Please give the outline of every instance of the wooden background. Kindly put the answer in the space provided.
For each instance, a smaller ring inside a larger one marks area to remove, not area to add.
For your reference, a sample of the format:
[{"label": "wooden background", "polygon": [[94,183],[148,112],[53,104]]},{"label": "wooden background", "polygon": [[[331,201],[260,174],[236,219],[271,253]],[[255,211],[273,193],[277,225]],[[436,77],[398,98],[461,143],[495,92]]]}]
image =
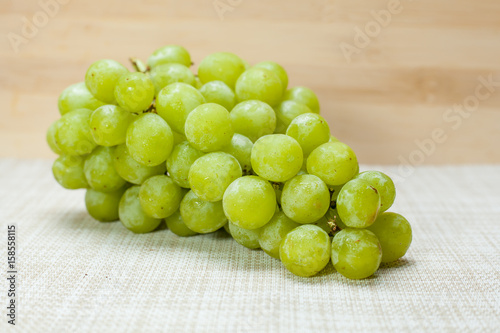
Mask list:
[{"label": "wooden background", "polygon": [[[291,85],[305,85],[316,91],[319,97],[323,114],[331,124],[333,134],[352,146],[363,163],[419,164],[470,163],[500,163],[500,86],[492,87],[492,93],[471,112],[451,123],[444,118],[448,109],[474,96],[480,75],[500,82],[500,0],[401,0],[399,12],[392,15],[387,26],[374,30],[368,44],[347,60],[340,48],[341,43],[355,45],[355,29],[376,28],[371,11],[385,10],[394,0],[272,0],[262,1],[240,0],[149,0],[139,1],[109,0],[65,0],[47,21],[15,51],[8,39],[9,33],[22,36],[23,19],[33,22],[33,16],[43,21],[42,8],[38,1],[0,0],[0,157],[54,157],[45,144],[45,129],[58,117],[57,96],[68,84],[83,80],[86,69],[96,59],[112,58],[125,63],[130,55],[146,59],[155,48],[172,43],[185,45],[197,64],[208,52],[231,51],[252,63],[264,60],[273,60],[283,65],[289,73]],[[429,141],[435,129],[441,130],[447,137],[436,144]],[[429,150],[428,155],[420,154],[415,140],[427,141]],[[215,6],[226,6],[227,11],[220,17]]]}]

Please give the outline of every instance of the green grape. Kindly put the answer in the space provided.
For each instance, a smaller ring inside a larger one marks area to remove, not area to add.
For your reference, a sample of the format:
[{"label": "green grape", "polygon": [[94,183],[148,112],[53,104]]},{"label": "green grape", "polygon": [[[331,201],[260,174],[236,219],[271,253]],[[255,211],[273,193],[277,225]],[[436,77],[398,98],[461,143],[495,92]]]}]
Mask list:
[{"label": "green grape", "polygon": [[202,83],[205,83],[218,80],[223,82],[233,89],[238,78],[245,70],[245,64],[241,58],[234,54],[226,52],[217,52],[209,55],[202,60],[199,66],[198,75]]},{"label": "green grape", "polygon": [[324,230],[317,226],[313,225],[303,225],[294,229],[287,234],[281,243],[279,251],[280,258],[285,267],[291,272],[296,275],[304,277],[312,276],[320,272],[329,262],[331,254],[331,245],[329,236]]},{"label": "green grape", "polygon": [[338,142],[328,142],[319,146],[313,150],[307,159],[307,170],[309,174],[315,175],[322,179],[327,185],[332,186],[342,185],[352,179],[357,173],[359,169],[357,158],[355,154],[350,147],[345,144]]},{"label": "green grape", "polygon": [[241,245],[250,249],[260,249],[259,240],[259,229],[250,230],[242,228],[230,222],[228,224],[229,232],[235,241]]},{"label": "green grape", "polygon": [[249,229],[256,229],[265,225],[272,217],[276,209],[276,196],[272,186],[265,180],[256,176],[245,176],[237,179],[230,184],[226,190],[223,197],[223,206],[225,214],[232,223],[242,228]]},{"label": "green grape", "polygon": [[176,45],[168,45],[155,50],[149,58],[147,62],[150,68],[153,68],[159,65],[169,63],[176,63],[181,64],[188,67],[192,64],[190,55],[188,51],[184,47]]},{"label": "green grape", "polygon": [[197,75],[196,77],[195,75],[195,82],[194,87],[199,90],[200,89],[202,88],[203,84]]},{"label": "green grape", "polygon": [[130,112],[139,113],[149,108],[155,96],[155,88],[151,79],[146,74],[138,72],[128,73],[120,77],[115,87],[114,94],[117,102],[121,107]]},{"label": "green grape", "polygon": [[241,74],[236,83],[235,90],[237,98],[240,102],[248,100],[259,100],[273,106],[277,105],[281,100],[283,93],[283,87],[280,78],[273,72],[264,68],[253,67]]},{"label": "green grape", "polygon": [[51,150],[55,153],[59,155],[63,155],[62,151],[57,144],[55,136],[59,126],[61,125],[61,120],[60,122],[59,119],[50,124],[46,134],[46,140]]},{"label": "green grape", "polygon": [[330,136],[328,143],[329,142],[340,142],[337,138],[331,135]]},{"label": "green grape", "polygon": [[181,200],[182,200],[184,194],[182,190],[169,176],[163,175],[159,175],[148,178],[142,185],[140,191],[139,198],[143,209],[146,214],[155,218],[165,218],[171,215],[179,209]]},{"label": "green grape", "polygon": [[380,212],[384,212],[391,207],[395,199],[396,195],[396,191],[395,186],[391,178],[385,174],[379,171],[366,171],[359,174],[354,177],[356,179],[362,179],[368,182],[372,186],[377,189],[380,196],[381,201]]},{"label": "green grape", "polygon": [[325,215],[318,220],[310,224],[310,225],[314,225],[319,227],[325,231],[330,237],[333,235],[332,228],[329,223],[330,221],[328,217],[327,219],[327,215]]},{"label": "green grape", "polygon": [[58,108],[61,115],[63,115],[69,112],[74,110],[83,108],[93,110],[105,104],[94,97],[91,93],[87,88],[84,82],[80,82],[75,84],[71,85],[64,90],[59,97],[58,102]]},{"label": "green grape", "polygon": [[306,113],[298,116],[292,120],[286,131],[286,135],[295,138],[300,145],[305,156],[307,156],[318,146],[329,141],[330,135],[330,130],[328,124],[324,118],[317,114],[311,113]]},{"label": "green grape", "polygon": [[194,75],[189,68],[183,65],[176,63],[167,63],[154,67],[151,71],[151,79],[154,85],[156,93],[157,94],[165,87],[173,83],[184,83],[193,86],[195,85],[195,79]]},{"label": "green grape", "polygon": [[205,84],[199,89],[205,99],[207,103],[214,103],[219,104],[228,110],[231,110],[234,106],[236,102],[235,94],[230,87],[221,81],[210,81]]},{"label": "green grape", "polygon": [[338,197],[336,207],[339,215],[342,220],[348,227],[355,228],[365,228],[371,225],[377,217],[380,206],[380,197],[377,190],[366,181],[362,179],[353,179],[344,185],[341,190]]},{"label": "green grape", "polygon": [[340,191],[342,188],[344,184],[340,185],[334,186],[329,186],[329,188],[331,195],[331,204],[332,208],[336,208],[336,204]]},{"label": "green grape", "polygon": [[119,216],[118,212],[120,200],[122,196],[126,189],[125,186],[120,189],[112,192],[102,192],[91,189],[87,189],[85,197],[85,203],[88,213],[95,219],[102,222],[109,222],[118,220]]},{"label": "green grape", "polygon": [[198,106],[206,102],[203,96],[196,88],[184,83],[174,83],[162,89],[158,95],[156,102],[156,108],[158,115],[162,117],[172,128],[175,131],[181,134],[185,134],[185,122],[188,114]]},{"label": "green grape", "polygon": [[363,279],[370,276],[376,272],[380,264],[382,256],[382,251],[380,243],[376,236],[371,231],[364,229],[353,229],[347,228],[337,233],[332,242],[332,252],[331,256],[332,262],[336,270],[344,276],[350,279]]},{"label": "green grape", "polygon": [[228,234],[230,234],[229,226],[229,222],[227,223],[223,226],[223,228]]},{"label": "green grape", "polygon": [[183,220],[179,210],[178,210],[166,218],[165,219],[166,224],[168,228],[169,229],[175,234],[178,236],[182,237],[186,237],[193,236],[198,234],[197,232],[193,231],[187,227]]},{"label": "green grape", "polygon": [[281,211],[276,211],[276,212],[270,221],[265,225],[259,229],[259,238],[258,238],[260,247],[270,256],[279,259],[279,249],[281,242],[286,236],[288,233],[300,225],[290,219]]},{"label": "green grape", "polygon": [[129,73],[129,71],[121,64],[113,60],[104,59],[94,62],[88,69],[85,78],[85,82],[86,86],[93,96],[99,100],[109,104],[115,104],[115,98],[114,93],[116,84],[122,75]]},{"label": "green grape", "polygon": [[330,206],[330,194],[326,185],[318,176],[307,175],[299,175],[294,177],[285,183],[282,194],[281,200],[283,212],[291,219],[301,224],[312,223],[316,221],[325,215]]},{"label": "green grape", "polygon": [[60,118],[54,134],[55,144],[63,154],[70,155],[82,155],[90,153],[97,146],[93,139],[90,128],[90,118],[92,111],[88,109],[77,109],[66,114]]},{"label": "green grape", "polygon": [[114,147],[105,147],[99,146],[85,160],[83,169],[88,183],[92,189],[103,192],[111,192],[120,189],[126,182],[117,172],[114,168],[113,163],[114,158],[113,157]]},{"label": "green grape", "polygon": [[284,185],[284,183],[273,183],[272,185],[276,195],[277,204],[281,207],[281,201],[282,193]]},{"label": "green grape", "polygon": [[248,100],[250,101],[245,101],[238,104],[231,110],[230,115],[233,127],[235,132],[248,137],[253,143],[262,136],[274,133],[276,125],[276,115],[273,109],[267,104],[263,102],[255,100]]},{"label": "green grape", "polygon": [[400,214],[389,212],[381,213],[376,220],[368,229],[376,235],[380,242],[382,250],[382,262],[392,262],[404,256],[410,246],[412,239],[412,230],[408,221]]},{"label": "green grape", "polygon": [[256,141],[252,149],[251,158],[252,169],[260,176],[265,179],[276,182],[283,182],[291,178],[297,174],[302,167],[303,159],[302,149],[296,140],[288,136],[280,134],[268,135],[262,137]]},{"label": "green grape", "polygon": [[320,107],[318,99],[314,92],[310,89],[302,86],[298,86],[287,90],[283,96],[283,100],[291,100],[305,105],[310,108],[313,113],[320,113]]},{"label": "green grape", "polygon": [[203,234],[213,232],[221,228],[228,222],[223,210],[221,201],[213,202],[204,201],[198,197],[196,195],[193,191],[189,191],[184,197],[180,206],[180,213],[184,222],[188,228],[198,233],[202,233]]},{"label": "green grape", "polygon": [[54,177],[59,184],[63,187],[67,189],[71,189],[88,188],[89,186],[85,177],[84,173],[83,168],[85,157],[80,156],[62,155],[56,159],[52,166],[52,170]]},{"label": "green grape", "polygon": [[119,218],[122,224],[128,229],[135,233],[147,233],[156,229],[160,224],[162,220],[153,218],[146,215],[141,206],[139,198],[140,186],[133,186],[128,189],[125,192],[122,196],[119,205]]},{"label": "green grape", "polygon": [[229,154],[221,152],[210,153],[198,158],[191,166],[188,177],[190,186],[193,191],[201,200],[213,202],[222,200],[225,191],[230,184],[236,179],[242,176],[242,170],[236,158]]},{"label": "green grape", "polygon": [[275,133],[281,134],[285,134],[288,127],[294,119],[300,115],[308,113],[312,113],[311,109],[305,105],[294,101],[283,101],[275,108],[276,118],[276,124]]},{"label": "green grape", "polygon": [[131,123],[127,130],[126,143],[129,152],[133,159],[142,164],[148,166],[155,166],[166,161],[172,150],[173,146],[173,136],[172,131],[167,123],[161,117],[156,114],[151,113],[147,113],[138,117],[135,121]]},{"label": "green grape", "polygon": [[185,124],[185,133],[188,141],[193,147],[204,152],[211,152],[219,150],[230,144],[234,132],[233,130],[229,113],[224,107],[214,103],[206,103],[197,107],[188,114]]},{"label": "green grape", "polygon": [[252,141],[248,138],[240,134],[235,133],[232,138],[230,144],[223,148],[222,151],[230,154],[235,157],[238,161],[242,169],[243,173],[249,173],[251,169],[251,153],[253,145]]},{"label": "green grape", "polygon": [[284,68],[280,65],[274,62],[269,61],[265,61],[259,63],[254,66],[254,68],[264,68],[268,70],[269,70],[277,75],[281,82],[283,91],[287,90],[288,82],[288,77],[287,73]]},{"label": "green grape", "polygon": [[166,170],[165,164],[162,163],[156,166],[149,167],[142,164],[136,161],[131,157],[125,144],[123,144],[116,147],[113,156],[113,165],[118,174],[124,179],[129,182],[138,185],[142,184],[145,180],[153,176],[158,175],[164,174]]},{"label": "green grape", "polygon": [[198,158],[204,155],[204,153],[192,147],[187,141],[184,141],[179,144],[175,146],[170,156],[168,157],[166,165],[170,176],[178,185],[184,188],[190,188],[189,179],[189,172],[192,165]]},{"label": "green grape", "polygon": [[187,141],[187,137],[186,139],[185,135],[178,133],[174,131],[172,131],[174,140],[174,147],[179,144],[185,141]]},{"label": "green grape", "polygon": [[92,137],[98,145],[107,146],[113,146],[125,143],[127,128],[134,119],[136,117],[129,112],[118,106],[112,105],[104,105],[95,110],[91,115],[90,120],[90,125]]}]

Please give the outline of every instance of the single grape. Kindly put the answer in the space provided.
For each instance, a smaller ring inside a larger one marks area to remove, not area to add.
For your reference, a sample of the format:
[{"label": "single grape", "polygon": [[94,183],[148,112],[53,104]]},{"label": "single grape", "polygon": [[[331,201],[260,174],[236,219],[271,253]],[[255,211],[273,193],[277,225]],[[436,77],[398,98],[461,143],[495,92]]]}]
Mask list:
[{"label": "single grape", "polygon": [[270,256],[279,259],[279,249],[281,242],[286,236],[288,233],[300,225],[287,217],[283,212],[278,210],[275,213],[271,220],[265,225],[259,229],[259,238],[258,238],[260,247]]},{"label": "single grape", "polygon": [[87,157],[84,163],[84,169],[85,176],[90,187],[98,191],[105,192],[111,192],[119,189],[125,185],[125,180],[115,171],[113,164],[113,159],[114,147],[105,147],[99,146]]},{"label": "single grape", "polygon": [[174,147],[179,144],[185,141],[187,141],[187,139],[184,135],[174,131],[172,131],[174,139]]},{"label": "single grape", "polygon": [[332,250],[331,257],[333,265],[338,272],[350,279],[363,279],[370,276],[376,272],[380,264],[382,256],[382,249],[379,241],[373,232],[365,229],[353,229],[347,228],[337,233],[332,242]]},{"label": "single grape", "polygon": [[320,107],[318,99],[314,92],[310,89],[302,86],[298,86],[287,90],[283,96],[283,100],[290,100],[306,105],[312,112],[320,114]]},{"label": "single grape", "polygon": [[195,79],[194,75],[189,68],[183,65],[176,63],[167,63],[156,66],[152,69],[150,75],[155,88],[156,94],[157,94],[165,87],[173,83],[184,83],[193,86],[195,85]]},{"label": "single grape", "polygon": [[142,164],[148,166],[156,166],[166,161],[172,150],[173,146],[173,135],[168,123],[156,114],[151,113],[147,113],[140,116],[128,127],[126,139],[126,144],[129,152],[133,159]]},{"label": "single grape", "polygon": [[184,197],[180,206],[180,213],[184,222],[189,229],[202,234],[213,232],[221,228],[228,222],[223,210],[221,201],[213,202],[204,201],[198,197],[196,195],[193,191],[189,191]]},{"label": "single grape", "polygon": [[135,233],[147,233],[156,229],[160,224],[162,220],[153,218],[146,215],[141,206],[139,198],[140,186],[133,186],[128,189],[125,192],[122,196],[119,205],[119,218],[122,224],[128,229]]},{"label": "single grape", "polygon": [[51,150],[55,153],[59,155],[60,155],[64,154],[57,144],[55,136],[58,129],[61,124],[61,120],[60,122],[59,119],[50,124],[46,134],[46,140]]},{"label": "single grape", "polygon": [[273,110],[275,110],[277,122],[276,123],[275,133],[282,134],[286,133],[288,127],[294,119],[300,115],[313,112],[306,105],[293,101],[283,101]]},{"label": "single grape", "polygon": [[250,101],[245,101],[238,104],[231,110],[230,115],[231,121],[235,132],[248,137],[253,143],[262,136],[274,133],[276,125],[276,116],[274,110],[267,104],[263,102],[255,100],[248,100]]},{"label": "single grape", "polygon": [[231,88],[222,81],[210,81],[203,85],[199,90],[204,97],[207,103],[215,103],[220,105],[229,110],[233,108],[236,102],[236,98],[235,94]]},{"label": "single grape", "polygon": [[55,144],[63,154],[70,155],[82,155],[90,153],[97,146],[92,136],[90,128],[90,118],[92,111],[88,109],[77,109],[66,114],[60,118],[54,134]]},{"label": "single grape", "polygon": [[335,209],[336,208],[336,204],[340,191],[342,188],[344,184],[340,185],[334,186],[329,186],[329,188],[331,195],[331,207]]},{"label": "single grape", "polygon": [[257,176],[245,176],[237,179],[230,184],[226,190],[223,197],[223,206],[225,214],[232,223],[242,228],[249,229],[256,229],[261,227],[270,221],[276,209],[276,197],[273,189],[269,182]]},{"label": "single grape", "polygon": [[410,223],[401,215],[393,212],[385,212],[380,214],[376,220],[368,229],[376,235],[380,242],[382,250],[382,262],[392,262],[404,256],[410,246],[412,239],[412,231]]},{"label": "single grape", "polygon": [[62,155],[56,159],[52,166],[52,170],[54,177],[59,184],[63,187],[67,189],[71,189],[88,188],[89,186],[84,173],[83,168],[85,160],[85,157],[80,156]]},{"label": "single grape", "polygon": [[236,81],[241,74],[245,71],[245,65],[242,59],[234,54],[226,52],[217,52],[209,55],[202,60],[198,70],[198,75],[202,83],[206,83],[212,81],[221,81],[228,85],[232,89],[234,89]]},{"label": "single grape", "polygon": [[299,175],[294,177],[285,183],[282,194],[281,201],[283,211],[289,218],[301,224],[312,223],[316,221],[325,215],[330,206],[330,194],[326,185],[318,176],[307,175]]},{"label": "single grape", "polygon": [[149,167],[142,164],[136,161],[131,157],[125,144],[123,144],[116,147],[113,156],[113,165],[118,174],[124,179],[129,182],[138,185],[142,184],[145,180],[153,176],[158,175],[164,174],[166,170],[165,164],[160,164],[156,166]]},{"label": "single grape", "polygon": [[95,219],[101,222],[109,222],[118,220],[119,216],[118,212],[120,200],[127,187],[125,186],[113,192],[102,192],[91,189],[87,189],[85,197],[85,203],[88,213]]},{"label": "single grape", "polygon": [[280,78],[273,72],[264,68],[253,67],[241,74],[236,83],[235,90],[238,101],[255,100],[259,100],[273,106],[277,105],[281,100],[283,93],[283,87]]},{"label": "single grape", "polygon": [[229,232],[235,241],[241,245],[250,249],[260,249],[259,240],[259,230],[261,229],[256,229],[250,230],[242,228],[230,222],[228,224]]},{"label": "single grape", "polygon": [[362,179],[368,182],[372,186],[377,189],[380,196],[381,201],[380,212],[384,212],[391,207],[395,199],[396,195],[396,191],[395,186],[391,178],[385,174],[379,171],[367,171],[360,173],[353,178],[358,179]]},{"label": "single grape", "polygon": [[85,84],[89,91],[99,100],[109,104],[114,104],[115,102],[114,90],[117,83],[121,76],[130,72],[123,65],[113,60],[104,59],[94,62],[88,69],[85,78]]},{"label": "single grape", "polygon": [[151,79],[146,74],[138,72],[128,73],[120,77],[116,85],[114,92],[115,98],[118,104],[124,109],[130,112],[139,113],[149,108],[155,96],[155,88]]},{"label": "single grape", "polygon": [[145,213],[149,216],[156,218],[165,218],[171,215],[179,209],[180,203],[183,197],[183,192],[179,186],[173,182],[171,178],[165,175],[158,175],[149,178],[142,184],[139,195],[141,205]]},{"label": "single grape", "polygon": [[236,179],[242,176],[242,170],[236,158],[229,154],[222,152],[213,152],[198,158],[191,166],[188,177],[190,186],[193,191],[201,200],[213,202],[222,200],[225,191],[230,184]]},{"label": "single grape", "polygon": [[357,158],[352,149],[348,146],[339,142],[328,142],[319,146],[313,150],[307,159],[307,170],[309,174],[315,175],[322,179],[328,186],[335,186],[345,184],[355,176],[359,169]]},{"label": "single grape", "polygon": [[237,133],[235,133],[232,138],[230,144],[223,148],[222,151],[230,154],[235,157],[238,161],[242,169],[243,173],[249,173],[251,169],[251,153],[253,145],[252,141],[247,137]]},{"label": "single grape", "polygon": [[280,65],[277,63],[270,61],[264,61],[255,65],[254,68],[264,68],[272,72],[277,75],[280,80],[282,86],[283,92],[285,92],[287,88],[288,84],[288,75],[284,68]]},{"label": "single grape", "polygon": [[313,113],[306,113],[298,116],[292,120],[286,131],[286,135],[290,136],[297,140],[301,147],[305,156],[307,156],[316,148],[320,145],[329,141],[330,135],[330,130],[328,124],[324,118],[317,114]]},{"label": "single grape", "polygon": [[204,153],[192,147],[187,141],[184,141],[179,144],[175,146],[171,154],[168,158],[166,163],[169,174],[172,178],[178,185],[184,188],[190,188],[189,179],[189,172],[193,163],[199,158],[204,155]]},{"label": "single grape", "polygon": [[90,120],[90,126],[93,139],[98,145],[107,146],[113,146],[125,143],[127,129],[130,124],[136,117],[129,112],[118,106],[112,105],[104,105],[95,110],[91,115]]},{"label": "single grape", "polygon": [[178,210],[165,219],[166,224],[168,228],[169,229],[175,234],[178,236],[182,237],[186,237],[193,236],[198,234],[197,232],[193,231],[186,226],[183,220],[179,210]]},{"label": "single grape", "polygon": [[169,63],[176,63],[181,64],[187,67],[191,66],[191,58],[189,53],[184,47],[176,45],[168,45],[155,50],[149,58],[147,62],[150,68],[153,68],[159,65]]},{"label": "single grape", "polygon": [[200,89],[202,88],[203,84],[197,75],[196,77],[195,75],[195,82],[194,87],[199,90]]},{"label": "single grape", "polygon": [[234,132],[231,123],[229,112],[223,107],[214,103],[207,103],[199,106],[188,114],[185,124],[185,134],[190,144],[195,148],[204,152],[211,152],[219,150],[230,144]]},{"label": "single grape", "polygon": [[342,220],[348,227],[355,228],[365,228],[371,225],[377,217],[380,206],[380,197],[377,190],[366,181],[361,179],[353,179],[344,185],[341,190],[337,199],[336,207],[339,215]]},{"label": "single grape", "polygon": [[61,115],[63,115],[69,112],[74,110],[83,108],[87,109],[94,110],[101,106],[105,104],[94,97],[91,93],[87,88],[84,82],[80,82],[75,84],[71,85],[64,90],[59,97],[58,102],[58,108]]},{"label": "single grape", "polygon": [[291,272],[296,275],[304,277],[312,276],[320,272],[329,262],[331,254],[331,245],[329,236],[324,230],[317,226],[313,225],[303,225],[294,229],[287,234],[281,243],[279,251],[280,258],[285,267]]},{"label": "single grape", "polygon": [[268,135],[262,137],[256,141],[252,149],[251,158],[252,169],[260,176],[265,179],[276,182],[283,182],[291,178],[297,174],[302,167],[303,159],[303,153],[301,148],[296,140],[288,136],[280,134]]}]

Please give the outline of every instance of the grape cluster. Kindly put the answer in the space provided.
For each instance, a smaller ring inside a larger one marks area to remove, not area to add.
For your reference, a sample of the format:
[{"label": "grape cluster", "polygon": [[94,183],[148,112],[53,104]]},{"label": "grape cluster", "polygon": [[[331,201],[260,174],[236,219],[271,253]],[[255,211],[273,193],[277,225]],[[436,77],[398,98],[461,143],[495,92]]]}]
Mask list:
[{"label": "grape cluster", "polygon": [[300,276],[314,276],[331,261],[338,272],[350,279],[361,279],[372,275],[382,262],[390,262],[404,256],[413,237],[410,225],[402,215],[386,212],[395,200],[394,182],[380,171],[359,172],[357,157],[351,148],[331,135],[329,125],[320,114],[320,105],[313,91],[305,87],[288,88],[288,76],[283,67],[273,62],[262,62],[252,66],[234,54],[221,52],[209,55],[200,62],[197,76],[189,68],[192,64],[190,54],[183,47],[171,45],[155,50],[146,63],[132,59],[136,71],[132,72],[114,60],[99,60],[90,66],[83,81],[70,86],[60,94],[58,105],[61,117],[48,128],[47,139],[50,148],[60,156],[53,164],[53,174],[59,184],[68,189],[86,188],[85,203],[90,216],[102,222],[120,220],[125,227],[135,233],[146,233],[157,229],[163,221],[171,232],[183,237],[215,232],[223,227],[239,244],[251,249],[261,249],[270,256],[279,259],[289,271]]}]

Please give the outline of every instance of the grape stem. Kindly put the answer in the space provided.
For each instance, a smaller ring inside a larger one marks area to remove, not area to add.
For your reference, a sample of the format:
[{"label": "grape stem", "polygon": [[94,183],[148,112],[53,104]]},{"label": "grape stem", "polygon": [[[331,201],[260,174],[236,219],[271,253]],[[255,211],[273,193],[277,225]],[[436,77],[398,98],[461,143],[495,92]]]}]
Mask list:
[{"label": "grape stem", "polygon": [[150,71],[150,67],[146,65],[139,59],[135,57],[130,57],[129,59],[132,65],[137,72],[145,73]]},{"label": "grape stem", "polygon": [[330,236],[334,236],[337,232],[341,231],[341,229],[336,223],[337,216],[332,217],[334,218],[329,218],[327,222],[330,227],[329,237]]}]

